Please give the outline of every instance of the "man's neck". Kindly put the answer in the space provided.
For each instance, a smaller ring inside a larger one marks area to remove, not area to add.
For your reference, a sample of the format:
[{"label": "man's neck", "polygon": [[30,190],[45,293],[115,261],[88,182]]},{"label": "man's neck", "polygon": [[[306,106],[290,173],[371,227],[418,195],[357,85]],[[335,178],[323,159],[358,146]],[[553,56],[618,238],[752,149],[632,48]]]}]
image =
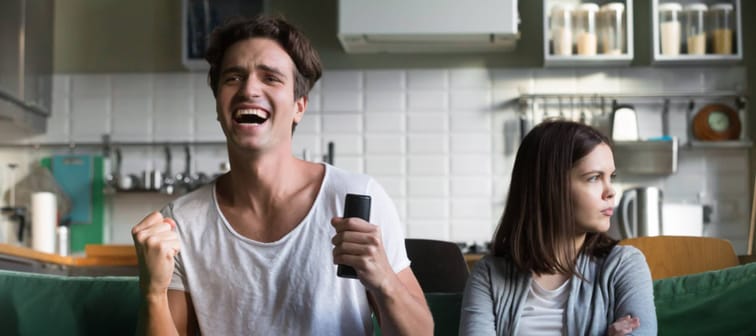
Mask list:
[{"label": "man's neck", "polygon": [[293,157],[290,152],[285,153],[270,153],[266,155],[242,158],[230,156],[231,171],[225,178],[223,191],[225,198],[235,206],[245,204],[257,209],[263,209],[268,208],[279,201],[285,200],[305,184],[301,171],[304,167],[303,162]]}]

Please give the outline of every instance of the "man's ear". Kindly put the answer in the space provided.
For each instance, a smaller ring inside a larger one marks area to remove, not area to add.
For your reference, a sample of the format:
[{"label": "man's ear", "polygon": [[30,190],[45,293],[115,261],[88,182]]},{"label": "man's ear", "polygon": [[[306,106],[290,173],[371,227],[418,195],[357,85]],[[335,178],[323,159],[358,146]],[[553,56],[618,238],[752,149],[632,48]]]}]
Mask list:
[{"label": "man's ear", "polygon": [[308,103],[308,98],[305,94],[303,96],[295,100],[295,106],[294,123],[298,123],[300,122],[307,107]]}]

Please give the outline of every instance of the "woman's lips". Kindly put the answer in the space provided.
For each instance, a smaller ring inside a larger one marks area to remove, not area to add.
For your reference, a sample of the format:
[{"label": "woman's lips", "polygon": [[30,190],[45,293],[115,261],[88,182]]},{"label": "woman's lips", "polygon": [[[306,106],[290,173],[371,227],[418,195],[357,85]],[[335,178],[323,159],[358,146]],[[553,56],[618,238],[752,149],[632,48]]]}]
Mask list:
[{"label": "woman's lips", "polygon": [[611,208],[606,208],[608,209],[604,209],[600,212],[606,216],[612,216],[613,214],[613,209]]}]

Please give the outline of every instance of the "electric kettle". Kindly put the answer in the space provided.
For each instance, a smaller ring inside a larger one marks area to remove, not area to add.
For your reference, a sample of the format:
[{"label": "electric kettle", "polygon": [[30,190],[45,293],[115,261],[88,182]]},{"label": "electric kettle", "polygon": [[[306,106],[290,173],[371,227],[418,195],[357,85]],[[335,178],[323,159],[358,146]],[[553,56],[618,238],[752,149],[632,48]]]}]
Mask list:
[{"label": "electric kettle", "polygon": [[619,229],[622,239],[646,236],[657,236],[661,234],[662,218],[662,191],[656,187],[638,187],[624,191],[617,209],[617,216]]}]

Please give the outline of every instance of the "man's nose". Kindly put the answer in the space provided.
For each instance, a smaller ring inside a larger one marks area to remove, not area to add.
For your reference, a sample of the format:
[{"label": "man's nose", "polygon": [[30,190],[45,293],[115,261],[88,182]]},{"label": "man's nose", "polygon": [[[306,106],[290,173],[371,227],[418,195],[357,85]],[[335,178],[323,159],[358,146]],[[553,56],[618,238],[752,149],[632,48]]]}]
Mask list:
[{"label": "man's nose", "polygon": [[256,76],[250,75],[244,80],[243,85],[241,85],[239,90],[236,94],[246,97],[256,97],[260,95],[261,85],[262,83],[258,80]]}]

